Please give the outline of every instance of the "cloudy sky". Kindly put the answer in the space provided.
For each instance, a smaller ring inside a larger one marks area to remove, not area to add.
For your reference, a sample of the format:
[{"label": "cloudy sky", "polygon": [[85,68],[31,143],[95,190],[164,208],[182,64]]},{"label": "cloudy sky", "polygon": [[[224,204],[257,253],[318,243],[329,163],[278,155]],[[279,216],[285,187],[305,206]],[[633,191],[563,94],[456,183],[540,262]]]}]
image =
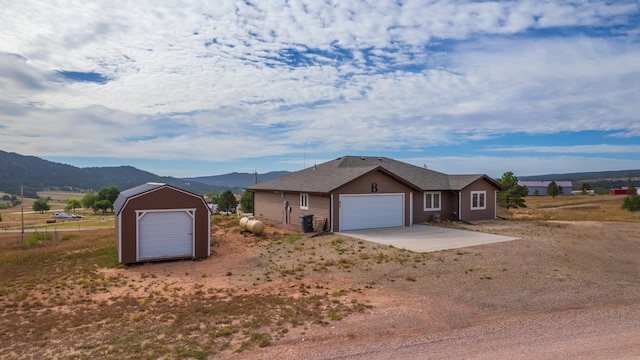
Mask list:
[{"label": "cloudy sky", "polygon": [[419,0],[371,1],[341,0],[162,1],[0,1],[0,149],[82,167],[130,165],[161,175],[184,177],[240,172],[293,171],[345,155],[386,156],[447,173],[483,173],[498,177],[506,171],[527,175],[640,168],[640,2],[636,0],[508,1]]}]

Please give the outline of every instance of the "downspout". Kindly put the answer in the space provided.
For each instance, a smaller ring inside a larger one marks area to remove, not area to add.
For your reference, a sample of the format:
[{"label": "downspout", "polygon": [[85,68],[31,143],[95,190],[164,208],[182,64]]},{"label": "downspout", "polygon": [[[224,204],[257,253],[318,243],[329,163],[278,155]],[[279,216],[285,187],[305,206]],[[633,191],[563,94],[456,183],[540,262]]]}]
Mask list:
[{"label": "downspout", "polygon": [[461,221],[462,219],[462,205],[461,203],[462,191],[458,191],[458,219],[456,220]]},{"label": "downspout", "polygon": [[410,217],[409,226],[412,226],[413,224],[413,192],[411,192],[409,193],[410,197],[409,201],[410,203]]},{"label": "downspout", "polygon": [[330,230],[332,232],[334,232],[334,221],[333,217],[334,209],[333,210],[334,202],[334,195],[332,194],[330,194],[330,208],[329,206]]}]

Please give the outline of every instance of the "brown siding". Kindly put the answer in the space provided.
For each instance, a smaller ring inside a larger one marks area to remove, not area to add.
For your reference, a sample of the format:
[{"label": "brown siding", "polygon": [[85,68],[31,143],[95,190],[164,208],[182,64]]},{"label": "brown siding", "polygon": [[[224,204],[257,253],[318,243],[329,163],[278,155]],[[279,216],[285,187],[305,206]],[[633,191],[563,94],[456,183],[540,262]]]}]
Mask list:
[{"label": "brown siding", "polygon": [[414,192],[414,223],[421,223],[433,221],[434,214],[439,214],[442,220],[457,220],[458,202],[458,197],[457,193],[449,190],[440,191],[441,199],[441,209],[437,211],[424,211],[424,192]]},{"label": "brown siding", "polygon": [[[496,188],[484,179],[480,179],[463,189],[461,192],[462,197],[461,202],[461,215],[460,220],[467,221],[474,221],[491,219],[495,219]],[[486,191],[486,209],[482,210],[471,210],[471,191]]]},{"label": "brown siding", "polygon": [[[170,188],[165,187],[137,197],[130,198],[118,216],[121,220],[122,263],[127,264],[136,262],[136,245],[137,241],[136,236],[137,232],[136,225],[136,210],[152,210],[165,209],[196,208],[195,219],[195,258],[203,258],[208,256],[209,252],[209,239],[210,217],[209,211],[202,199],[196,196]],[[121,236],[118,232],[116,236]]]},{"label": "brown siding", "polygon": [[[333,192],[334,198],[334,210],[332,215],[333,219],[333,230],[338,231],[339,227],[340,211],[339,194],[373,194],[396,193],[404,193],[405,209],[405,215],[404,222],[405,226],[410,226],[410,193],[413,191],[409,187],[399,182],[395,179],[379,171],[375,171],[367,174],[344,185]],[[372,184],[376,184],[377,191],[373,191]],[[415,197],[414,195],[414,208],[415,206]]]},{"label": "brown siding", "polygon": [[[254,194],[254,214],[257,218],[276,223],[291,225],[292,228],[301,228],[300,216],[305,215],[311,215],[329,218],[330,206],[330,197],[317,194],[309,194],[308,203],[308,210],[300,208],[300,193],[296,193],[265,191],[256,191]],[[286,215],[286,209],[284,204],[286,200],[291,210],[287,219]]]}]

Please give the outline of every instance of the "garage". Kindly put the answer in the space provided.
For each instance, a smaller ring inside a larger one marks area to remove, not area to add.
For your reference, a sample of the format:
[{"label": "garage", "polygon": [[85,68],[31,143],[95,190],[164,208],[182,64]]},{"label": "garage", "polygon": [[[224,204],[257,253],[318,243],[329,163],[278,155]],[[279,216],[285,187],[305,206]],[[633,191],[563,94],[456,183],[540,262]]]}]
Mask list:
[{"label": "garage", "polygon": [[370,228],[378,228],[404,226],[404,194],[366,194],[340,195],[340,231],[352,230]]},{"label": "garage", "polygon": [[118,249],[118,255],[120,263],[127,264],[175,259],[195,259],[208,257],[211,253],[211,234],[210,209],[203,197],[170,185],[158,183],[147,183],[130,189],[122,191],[114,203],[114,210],[116,214],[116,241]]},{"label": "garage", "polygon": [[172,257],[192,257],[194,249],[194,209],[174,211],[173,210],[163,211],[138,211],[138,261],[157,259]]}]

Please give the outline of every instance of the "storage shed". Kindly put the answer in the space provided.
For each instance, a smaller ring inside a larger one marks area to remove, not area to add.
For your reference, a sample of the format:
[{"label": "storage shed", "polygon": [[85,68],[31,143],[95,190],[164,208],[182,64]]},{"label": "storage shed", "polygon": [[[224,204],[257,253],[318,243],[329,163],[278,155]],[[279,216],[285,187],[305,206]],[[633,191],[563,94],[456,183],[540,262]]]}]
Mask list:
[{"label": "storage shed", "polygon": [[121,192],[114,204],[116,237],[119,262],[123,264],[185,258],[204,258],[210,256],[210,241],[211,235],[210,218],[211,214],[210,209],[202,196],[162,183],[147,183]]}]

